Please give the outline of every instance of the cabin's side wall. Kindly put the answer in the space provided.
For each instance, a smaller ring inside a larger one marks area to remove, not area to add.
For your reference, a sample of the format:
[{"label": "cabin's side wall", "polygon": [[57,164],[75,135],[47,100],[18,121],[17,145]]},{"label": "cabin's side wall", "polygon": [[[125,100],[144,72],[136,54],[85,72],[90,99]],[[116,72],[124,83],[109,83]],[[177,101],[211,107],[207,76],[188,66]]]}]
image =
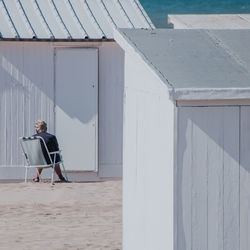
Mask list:
[{"label": "cabin's side wall", "polygon": [[250,106],[226,106],[200,107],[178,107],[177,124],[178,133],[177,162],[176,217],[177,226],[176,237],[177,240],[175,250],[181,250],[201,249],[206,250],[246,250],[250,248],[249,234],[250,230],[250,158],[249,154],[250,146],[249,126],[250,114]]},{"label": "cabin's side wall", "polygon": [[37,119],[43,119],[47,121],[50,132],[54,133],[54,116],[53,112],[54,100],[53,67],[53,51],[47,43],[0,42],[0,139],[0,178],[19,178],[24,176],[24,168],[19,167],[24,161],[19,142],[17,137],[31,135],[35,133],[34,128],[34,124]]},{"label": "cabin's side wall", "polygon": [[122,176],[122,158],[123,136],[123,102],[124,80],[124,51],[115,43],[103,43],[99,48],[99,177]]},{"label": "cabin's side wall", "polygon": [[[99,64],[98,68],[99,88],[99,113],[98,154],[99,168],[98,177],[113,177],[122,175],[122,140],[123,118],[123,99],[124,77],[124,54],[121,48],[115,43],[108,42],[108,43],[93,42],[87,43],[59,43],[37,42],[0,42],[0,139],[0,179],[10,179],[23,178],[24,174],[23,161],[23,157],[18,140],[19,136],[34,134],[34,124],[37,119],[43,119],[47,121],[49,132],[55,133],[54,122],[55,117],[54,110],[54,52],[56,47],[94,47],[99,49]],[[31,170],[30,176],[34,175]]]},{"label": "cabin's side wall", "polygon": [[161,250],[166,249],[173,250],[173,159],[174,155],[173,148],[174,132],[173,134],[174,118],[174,105],[169,99],[167,87],[154,72],[133,49],[124,41],[125,55],[125,86],[124,109],[124,133],[123,176],[123,250],[133,250],[137,249],[150,250],[154,249]]}]

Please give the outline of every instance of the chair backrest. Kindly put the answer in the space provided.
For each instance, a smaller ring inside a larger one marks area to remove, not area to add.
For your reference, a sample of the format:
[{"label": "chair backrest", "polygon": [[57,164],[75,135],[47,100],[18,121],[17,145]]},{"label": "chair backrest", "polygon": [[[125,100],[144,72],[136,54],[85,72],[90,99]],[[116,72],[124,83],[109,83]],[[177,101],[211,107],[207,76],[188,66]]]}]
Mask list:
[{"label": "chair backrest", "polygon": [[[48,164],[45,158],[44,153],[46,153],[48,154],[48,158],[51,160],[47,147],[42,137],[36,136],[32,137],[23,137],[19,138],[21,145],[23,151],[27,161],[30,166],[43,166],[48,165]],[[42,147],[42,145],[43,143],[45,150],[43,150],[48,152],[43,152]]]}]

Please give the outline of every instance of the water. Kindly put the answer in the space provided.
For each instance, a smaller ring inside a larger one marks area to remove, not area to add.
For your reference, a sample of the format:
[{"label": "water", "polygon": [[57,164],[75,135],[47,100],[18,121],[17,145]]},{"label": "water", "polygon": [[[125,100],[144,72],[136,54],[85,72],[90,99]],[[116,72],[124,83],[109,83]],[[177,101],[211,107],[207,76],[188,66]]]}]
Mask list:
[{"label": "water", "polygon": [[157,28],[162,28],[166,27],[167,21],[167,14],[250,14],[250,0],[140,0],[141,3],[150,17],[152,21]]}]

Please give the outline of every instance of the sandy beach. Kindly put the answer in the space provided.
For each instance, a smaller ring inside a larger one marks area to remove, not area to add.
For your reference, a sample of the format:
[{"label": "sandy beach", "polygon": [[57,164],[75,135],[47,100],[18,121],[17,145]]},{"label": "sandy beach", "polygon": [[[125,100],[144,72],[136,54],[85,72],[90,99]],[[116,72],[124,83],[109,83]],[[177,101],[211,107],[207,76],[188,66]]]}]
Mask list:
[{"label": "sandy beach", "polygon": [[116,250],[121,249],[122,233],[122,183],[119,179],[118,181],[112,181],[81,183],[57,183],[52,187],[49,182],[34,183],[30,182],[26,183],[14,183],[10,184],[4,183],[0,183],[0,248],[5,250],[10,249],[26,250],[31,249],[56,249],[60,250],[73,249],[101,249]]}]

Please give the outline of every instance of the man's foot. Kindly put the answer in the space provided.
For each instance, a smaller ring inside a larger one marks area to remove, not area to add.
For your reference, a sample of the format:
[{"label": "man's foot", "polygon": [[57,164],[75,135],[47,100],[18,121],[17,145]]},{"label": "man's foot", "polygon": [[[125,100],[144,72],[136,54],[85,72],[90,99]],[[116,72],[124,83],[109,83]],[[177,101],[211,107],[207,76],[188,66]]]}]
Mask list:
[{"label": "man's foot", "polygon": [[63,177],[59,179],[59,182],[69,182]]},{"label": "man's foot", "polygon": [[33,178],[33,182],[39,182],[39,178]]}]

